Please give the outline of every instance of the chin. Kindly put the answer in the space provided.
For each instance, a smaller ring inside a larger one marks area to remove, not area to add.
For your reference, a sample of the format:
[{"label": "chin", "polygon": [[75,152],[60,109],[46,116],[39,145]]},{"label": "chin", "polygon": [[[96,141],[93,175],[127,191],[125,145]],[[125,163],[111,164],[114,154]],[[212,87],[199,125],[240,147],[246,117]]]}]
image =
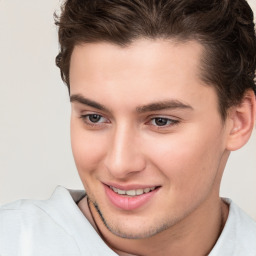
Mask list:
[{"label": "chin", "polygon": [[120,227],[122,228],[112,228],[112,227],[108,225],[107,227],[111,233],[119,237],[127,239],[144,239],[152,237],[158,234],[167,229],[168,229],[168,226],[164,225],[161,227],[150,227],[152,228],[147,227],[138,231],[138,228],[134,227],[133,229],[131,226],[130,230],[126,228]]},{"label": "chin", "polygon": [[107,217],[105,213],[101,211],[98,205],[94,202],[93,204],[106,228],[113,234],[121,238],[130,239],[144,239],[149,238],[167,229],[173,225],[169,222],[163,222],[161,219],[161,223],[153,218],[148,218],[153,222],[147,221],[145,216],[132,216],[132,215],[125,217],[121,217],[117,218]]}]

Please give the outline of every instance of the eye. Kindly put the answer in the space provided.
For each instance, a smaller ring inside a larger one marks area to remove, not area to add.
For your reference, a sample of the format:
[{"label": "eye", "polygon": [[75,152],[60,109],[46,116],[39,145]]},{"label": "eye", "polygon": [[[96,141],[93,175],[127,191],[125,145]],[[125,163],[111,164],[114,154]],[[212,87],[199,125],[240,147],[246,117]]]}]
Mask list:
[{"label": "eye", "polygon": [[154,117],[156,118],[152,118],[150,122],[152,126],[153,125],[159,127],[166,127],[174,125],[178,123],[180,121],[176,120],[170,119],[169,118],[159,117]]},{"label": "eye", "polygon": [[87,114],[85,115],[81,115],[80,117],[86,125],[94,126],[99,125],[106,123],[108,123],[108,120],[102,116],[98,114]]},{"label": "eye", "polygon": [[167,118],[163,118],[159,117],[161,118],[155,118],[152,120],[154,125],[161,126],[167,126],[165,125],[169,124],[169,120]]},{"label": "eye", "polygon": [[88,117],[89,121],[93,123],[98,123],[101,119],[103,117],[97,114],[92,114],[88,115]]}]

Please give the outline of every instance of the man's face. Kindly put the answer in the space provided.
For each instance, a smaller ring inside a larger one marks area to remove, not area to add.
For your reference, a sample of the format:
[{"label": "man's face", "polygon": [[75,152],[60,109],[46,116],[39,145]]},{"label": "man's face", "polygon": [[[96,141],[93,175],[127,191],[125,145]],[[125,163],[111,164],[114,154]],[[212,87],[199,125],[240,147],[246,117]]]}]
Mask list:
[{"label": "man's face", "polygon": [[133,238],[148,237],[170,227],[196,212],[202,211],[207,202],[217,202],[220,179],[228,155],[225,149],[225,140],[227,132],[218,111],[218,100],[213,88],[204,84],[200,78],[200,60],[202,53],[202,47],[198,42],[176,43],[165,40],[138,40],[128,47],[121,47],[106,43],[93,43],[76,46],[71,57],[70,76],[72,109],[71,124],[71,137],[73,154],[79,174],[90,199],[97,208],[109,229],[118,236]]}]

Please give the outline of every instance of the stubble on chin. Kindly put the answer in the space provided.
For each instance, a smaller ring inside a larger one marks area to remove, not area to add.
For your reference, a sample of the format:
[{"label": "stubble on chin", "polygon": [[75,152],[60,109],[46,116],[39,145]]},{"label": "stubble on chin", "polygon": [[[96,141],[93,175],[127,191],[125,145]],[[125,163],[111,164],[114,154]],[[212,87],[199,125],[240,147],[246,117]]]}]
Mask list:
[{"label": "stubble on chin", "polygon": [[[143,230],[143,225],[141,226],[141,230],[142,231],[138,232],[139,229],[137,228],[134,233],[130,232],[129,233],[125,231],[125,226],[116,227],[111,220],[107,220],[104,216],[103,212],[100,208],[97,202],[88,193],[87,195],[89,208],[94,207],[101,220],[106,228],[113,234],[121,238],[128,239],[144,239],[149,238],[165,230],[166,230],[172,226],[172,223],[161,223],[158,225],[152,225],[151,227],[147,227],[147,230]],[[93,216],[94,220],[95,222],[95,216],[94,218]],[[115,219],[114,216],[113,219]]]}]

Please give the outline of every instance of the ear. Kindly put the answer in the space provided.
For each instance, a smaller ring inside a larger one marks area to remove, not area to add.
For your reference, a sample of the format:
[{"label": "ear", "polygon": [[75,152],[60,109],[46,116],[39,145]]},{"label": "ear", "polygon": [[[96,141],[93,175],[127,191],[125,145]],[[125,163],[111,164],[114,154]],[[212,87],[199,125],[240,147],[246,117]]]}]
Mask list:
[{"label": "ear", "polygon": [[234,151],[240,148],[246,144],[250,137],[254,127],[256,116],[256,98],[253,90],[248,90],[245,94],[240,104],[237,105],[231,108],[228,114],[228,123],[230,124],[228,127],[228,136],[227,140],[226,149],[230,151]]}]

